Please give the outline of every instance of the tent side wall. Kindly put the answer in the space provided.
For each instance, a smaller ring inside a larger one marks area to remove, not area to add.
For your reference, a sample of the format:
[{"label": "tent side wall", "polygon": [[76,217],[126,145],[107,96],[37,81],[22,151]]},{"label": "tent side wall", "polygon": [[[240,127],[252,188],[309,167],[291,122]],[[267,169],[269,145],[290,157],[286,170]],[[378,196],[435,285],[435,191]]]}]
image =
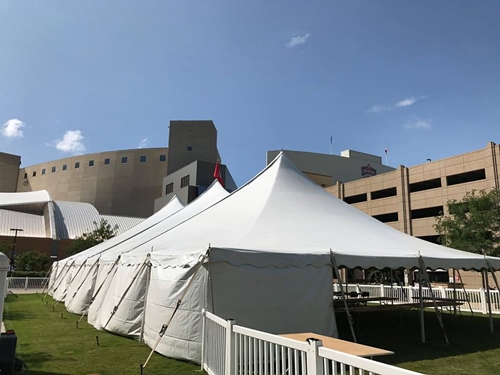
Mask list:
[{"label": "tent side wall", "polygon": [[[151,268],[151,275],[145,310],[144,340],[148,346],[153,347],[157,342],[162,325],[167,323],[172,318],[171,322],[156,349],[160,354],[170,357],[199,363],[201,359],[201,348],[202,328],[201,311],[206,305],[208,278],[208,273],[206,269],[200,266],[184,267],[166,267],[157,266]],[[178,299],[182,299],[182,302],[173,316]]]},{"label": "tent side wall", "polygon": [[333,305],[333,273],[330,265],[325,265],[318,267],[311,265],[300,268],[289,266],[285,268],[277,268],[272,266],[264,268],[257,268],[252,265],[233,265],[224,262],[210,263],[210,278],[212,285],[209,289],[214,294],[209,296],[208,303],[212,312],[225,319],[234,319],[238,324],[251,328],[277,334],[287,333],[310,332],[331,336],[338,336]]},{"label": "tent side wall", "polygon": [[149,277],[149,267],[144,262],[136,264],[119,264],[116,272],[114,276],[98,313],[98,324],[93,326],[99,329],[101,327],[106,330],[120,335],[131,337],[138,339],[140,335],[146,290],[147,280]]}]

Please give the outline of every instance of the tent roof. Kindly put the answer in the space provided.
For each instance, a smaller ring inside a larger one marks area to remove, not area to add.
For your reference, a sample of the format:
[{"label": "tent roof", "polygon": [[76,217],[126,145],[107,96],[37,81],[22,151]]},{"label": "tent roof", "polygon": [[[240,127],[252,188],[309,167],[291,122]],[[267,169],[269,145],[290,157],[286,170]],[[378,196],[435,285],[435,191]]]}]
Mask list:
[{"label": "tent roof", "polygon": [[108,251],[101,256],[104,261],[113,261],[117,256],[134,250],[140,248],[146,248],[149,253],[152,248],[154,252],[157,245],[164,243],[155,241],[156,238],[163,238],[164,233],[180,225],[194,216],[214,205],[230,195],[221,185],[218,181],[214,181],[205,192],[196,199],[173,215],[167,217],[156,225],[149,228],[140,235],[133,238]]},{"label": "tent roof", "polygon": [[[399,267],[411,268],[420,266],[418,260],[421,255],[427,267],[434,268],[480,269],[488,266],[485,258],[480,255],[448,248],[421,240],[401,232],[375,219],[329,194],[302,174],[284,154],[280,155],[252,180],[226,198],[189,219],[181,225],[175,227],[139,246],[133,253],[139,256],[149,252],[152,246],[163,254],[187,254],[212,248],[211,259],[217,255],[219,260],[239,264],[248,262],[249,255],[260,266],[317,265],[331,262],[330,251],[334,254],[338,266],[370,268]],[[495,269],[500,269],[500,259],[490,257],[489,261]]]},{"label": "tent roof", "polygon": [[94,256],[120,245],[125,241],[136,236],[170,216],[174,214],[185,206],[183,204],[175,195],[164,207],[154,214],[128,230],[119,235],[86,250],[62,260],[65,264],[74,260],[83,262],[87,258]]}]

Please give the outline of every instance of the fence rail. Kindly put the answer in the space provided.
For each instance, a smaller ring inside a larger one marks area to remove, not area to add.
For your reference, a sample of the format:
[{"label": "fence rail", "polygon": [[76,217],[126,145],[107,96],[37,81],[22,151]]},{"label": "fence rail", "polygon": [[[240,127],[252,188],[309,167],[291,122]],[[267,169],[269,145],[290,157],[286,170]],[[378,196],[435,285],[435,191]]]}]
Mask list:
[{"label": "fence rail", "polygon": [[201,366],[209,375],[334,375],[338,374],[381,375],[420,375],[422,374],[323,347],[321,341],[310,340],[303,342],[236,325],[231,319],[226,321],[209,312],[203,311],[202,353]]},{"label": "fence rail", "polygon": [[47,287],[50,278],[38,277],[8,277],[7,280],[7,290],[14,289],[33,290],[38,289],[42,289]]},{"label": "fence rail", "polygon": [[[343,284],[342,287],[347,294],[353,292],[357,293],[368,292],[370,297],[391,297],[396,299],[390,302],[384,301],[379,303],[392,303],[396,304],[417,302],[419,295],[419,288],[414,286],[400,286],[380,284]],[[488,314],[488,309],[487,292],[484,288],[476,289],[456,289],[441,287],[433,287],[432,290],[436,299],[455,299],[464,302],[460,309],[465,310],[473,309],[472,311],[484,314]],[[490,295],[492,314],[500,314],[500,294],[498,290],[490,290]],[[432,298],[431,289],[427,287],[422,287],[422,293],[425,298]],[[339,284],[334,284],[334,292],[339,292],[340,288]]]}]

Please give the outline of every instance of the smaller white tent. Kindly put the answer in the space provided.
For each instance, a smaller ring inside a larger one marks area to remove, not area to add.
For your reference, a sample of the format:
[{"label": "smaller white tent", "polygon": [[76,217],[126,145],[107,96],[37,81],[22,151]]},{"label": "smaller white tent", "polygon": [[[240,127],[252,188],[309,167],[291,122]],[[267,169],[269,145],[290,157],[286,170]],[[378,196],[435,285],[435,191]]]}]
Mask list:
[{"label": "smaller white tent", "polygon": [[84,290],[88,293],[92,293],[92,282],[93,278],[91,274],[96,271],[95,263],[90,261],[92,257],[119,245],[133,237],[137,236],[145,231],[161,222],[184,207],[183,204],[175,195],[161,210],[127,231],[80,253],[74,255],[54,263],[49,284],[49,292],[56,301],[65,301],[68,292],[69,299],[66,305],[69,311],[73,312],[70,307],[70,303],[78,289],[80,289],[84,281],[87,280],[91,283],[86,285]]},{"label": "smaller white tent", "polygon": [[[200,196],[181,210],[167,219],[157,226],[139,236],[131,239],[120,246],[105,252],[99,258],[99,271],[96,284],[100,290],[89,310],[88,322],[99,328],[106,324],[108,319],[107,312],[112,311],[115,305],[124,304],[120,310],[106,328],[117,333],[138,337],[141,331],[142,315],[145,291],[149,274],[149,254],[144,254],[138,263],[136,257],[129,258],[128,254],[133,252],[140,247],[147,247],[152,254],[156,244],[155,239],[163,236],[170,231],[227,197],[229,194],[218,181],[214,181],[210,187]],[[127,298],[122,301],[122,297],[129,287]],[[126,318],[121,318],[121,312],[127,312]],[[138,300],[129,296],[130,295],[138,296]],[[129,259],[133,260],[132,264]]]}]

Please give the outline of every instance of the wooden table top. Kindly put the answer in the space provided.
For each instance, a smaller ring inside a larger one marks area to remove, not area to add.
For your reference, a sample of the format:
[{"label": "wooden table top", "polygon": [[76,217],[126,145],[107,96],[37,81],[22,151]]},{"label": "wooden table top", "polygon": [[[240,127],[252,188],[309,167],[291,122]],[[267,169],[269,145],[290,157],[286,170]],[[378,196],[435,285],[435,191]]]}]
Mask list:
[{"label": "wooden table top", "polygon": [[339,339],[313,333],[295,333],[291,334],[281,334],[280,336],[300,341],[305,341],[309,338],[314,338],[322,341],[323,347],[362,357],[369,357],[394,354],[394,352],[386,350]]}]

